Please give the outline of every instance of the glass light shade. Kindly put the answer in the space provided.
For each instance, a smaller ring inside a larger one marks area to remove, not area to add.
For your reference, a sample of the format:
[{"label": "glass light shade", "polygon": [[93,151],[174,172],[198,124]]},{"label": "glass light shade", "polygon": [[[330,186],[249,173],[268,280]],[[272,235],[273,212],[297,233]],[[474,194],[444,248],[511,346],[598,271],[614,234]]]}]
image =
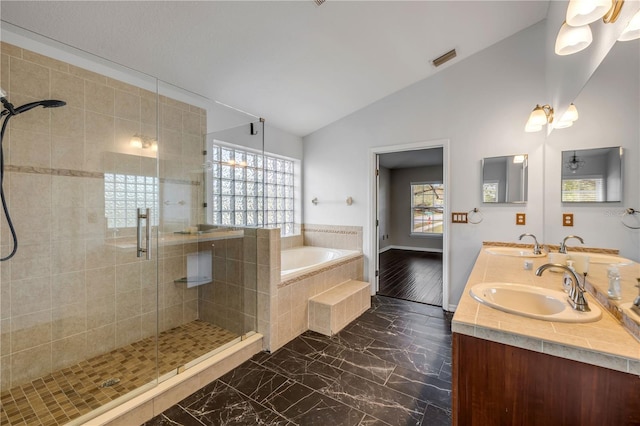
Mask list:
[{"label": "glass light shade", "polygon": [[553,124],[554,129],[561,129],[570,127],[573,125],[573,121],[567,121],[561,120]]},{"label": "glass light shade", "polygon": [[571,0],[568,6],[566,16],[566,21],[568,25],[575,27],[583,26],[596,21],[604,16],[608,12],[612,5],[612,0]]},{"label": "glass light shade", "polygon": [[532,132],[537,132],[541,130],[543,126],[541,125],[536,125],[529,122],[531,121],[528,121],[525,126],[525,132],[531,133]]},{"label": "glass light shade", "polygon": [[541,126],[547,124],[548,119],[546,114],[543,108],[538,105],[531,113],[529,117],[528,123],[532,125],[536,125]]},{"label": "glass light shade", "polygon": [[566,22],[561,27],[556,40],[555,47],[555,53],[562,56],[576,53],[585,49],[590,45],[593,39],[592,33],[590,27],[586,25],[578,27],[569,26]]},{"label": "glass light shade", "polygon": [[[573,103],[572,102],[566,111],[562,116],[560,120],[562,122],[572,122],[576,121],[579,117],[577,109]],[[558,126],[553,126],[556,127]]]},{"label": "glass light shade", "polygon": [[640,10],[633,17],[623,32],[618,39],[618,41],[628,41],[640,38]]}]

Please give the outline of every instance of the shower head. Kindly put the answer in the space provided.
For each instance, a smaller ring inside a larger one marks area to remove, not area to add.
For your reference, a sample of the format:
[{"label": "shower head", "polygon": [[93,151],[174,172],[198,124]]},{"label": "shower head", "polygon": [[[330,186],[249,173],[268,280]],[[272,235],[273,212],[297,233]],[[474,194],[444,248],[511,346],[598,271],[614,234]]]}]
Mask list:
[{"label": "shower head", "polygon": [[60,107],[66,105],[66,102],[58,100],[42,100],[40,101],[28,103],[19,107],[14,108],[14,115],[19,114],[40,106],[44,108],[51,108]]},{"label": "shower head", "polygon": [[1,116],[9,114],[12,115],[16,115],[27,111],[39,106],[41,106],[44,108],[51,108],[60,107],[66,105],[66,102],[59,100],[44,100],[28,103],[19,107],[14,107],[8,100],[6,91],[0,87],[0,101],[5,108],[0,115]]}]

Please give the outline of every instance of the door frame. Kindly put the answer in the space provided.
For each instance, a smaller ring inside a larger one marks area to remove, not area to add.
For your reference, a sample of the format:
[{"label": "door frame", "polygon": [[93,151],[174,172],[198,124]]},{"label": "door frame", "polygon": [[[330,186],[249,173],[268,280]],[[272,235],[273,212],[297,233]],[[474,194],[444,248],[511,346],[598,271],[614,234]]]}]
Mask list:
[{"label": "door frame", "polygon": [[369,266],[368,276],[370,277],[370,285],[374,295],[379,289],[379,281],[376,273],[379,269],[379,244],[377,220],[378,212],[378,180],[377,171],[379,154],[420,150],[434,148],[443,148],[443,182],[446,193],[444,209],[443,234],[442,240],[443,248],[443,302],[442,306],[444,310],[451,311],[449,304],[449,254],[450,238],[449,217],[451,196],[449,184],[450,180],[449,171],[450,167],[449,156],[450,143],[449,139],[437,139],[433,140],[404,144],[383,146],[370,148],[369,157],[370,171],[369,176],[370,196],[369,205],[371,206],[369,218],[370,252],[372,256]]}]

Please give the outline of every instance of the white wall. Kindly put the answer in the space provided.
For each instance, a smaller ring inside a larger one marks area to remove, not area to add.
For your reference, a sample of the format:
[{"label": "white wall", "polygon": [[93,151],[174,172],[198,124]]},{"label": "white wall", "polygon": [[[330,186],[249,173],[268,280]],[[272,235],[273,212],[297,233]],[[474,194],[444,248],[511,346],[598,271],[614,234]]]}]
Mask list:
[{"label": "white wall", "polygon": [[[468,211],[477,206],[485,217],[479,225],[451,224],[450,231],[451,272],[450,277],[450,309],[457,303],[483,240],[517,241],[517,236],[525,231],[542,235],[542,186],[531,186],[528,205],[508,206],[482,206],[481,201],[481,157],[529,153],[529,182],[542,182],[543,132],[527,134],[522,131],[528,114],[545,92],[544,64],[545,26],[539,23],[473,56],[453,65],[446,70],[383,99],[304,138],[304,194],[313,194],[320,199],[340,199],[353,196],[354,206],[320,204],[311,210],[310,200],[304,199],[304,222],[338,225],[356,225],[364,227],[364,250],[367,261],[371,261],[370,244],[372,226],[368,219],[371,210],[369,188],[371,176],[367,159],[371,148],[439,139],[450,139],[450,183],[448,187],[452,211]],[[515,226],[515,212],[527,212],[527,227]]]}]

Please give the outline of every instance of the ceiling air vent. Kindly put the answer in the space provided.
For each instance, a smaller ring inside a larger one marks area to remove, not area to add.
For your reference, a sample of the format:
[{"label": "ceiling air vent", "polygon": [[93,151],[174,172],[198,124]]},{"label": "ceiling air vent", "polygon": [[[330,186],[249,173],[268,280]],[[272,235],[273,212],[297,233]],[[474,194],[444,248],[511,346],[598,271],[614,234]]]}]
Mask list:
[{"label": "ceiling air vent", "polygon": [[457,50],[453,49],[452,50],[448,52],[433,60],[432,62],[435,67],[437,67],[449,61],[457,56],[456,51]]},{"label": "ceiling air vent", "polygon": [[326,0],[314,0],[315,4],[318,6],[322,5],[325,1]]}]

